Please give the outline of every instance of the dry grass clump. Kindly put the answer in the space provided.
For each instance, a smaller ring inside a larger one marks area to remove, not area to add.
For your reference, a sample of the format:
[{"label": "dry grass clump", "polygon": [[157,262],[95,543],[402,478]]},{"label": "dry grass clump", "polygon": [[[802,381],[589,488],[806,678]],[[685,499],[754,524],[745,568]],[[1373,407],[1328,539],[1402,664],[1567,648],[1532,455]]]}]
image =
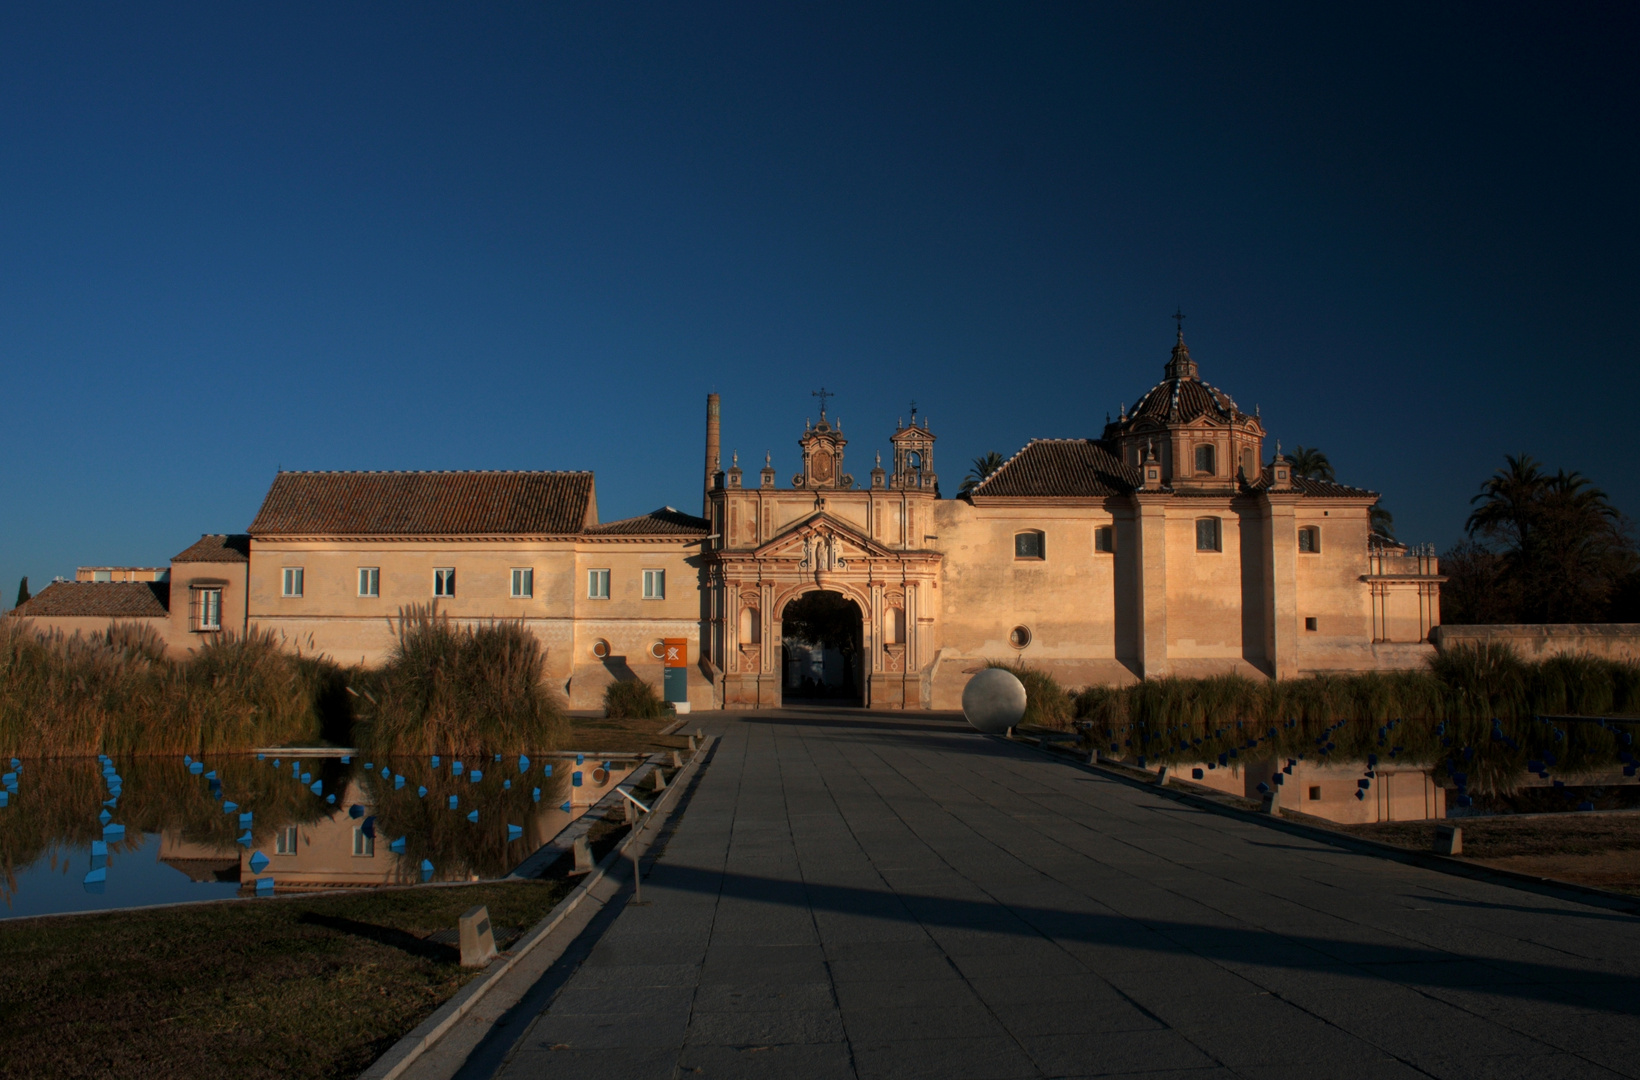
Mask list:
[{"label": "dry grass clump", "polygon": [[1073,698],[1050,674],[1040,669],[1030,667],[1019,661],[1012,663],[993,660],[987,666],[1008,670],[1018,678],[1025,687],[1027,698],[1026,710],[1020,721],[1020,726],[1033,726],[1068,731],[1075,714]]},{"label": "dry grass clump", "polygon": [[115,622],[105,631],[88,635],[38,631],[25,619],[0,619],[0,754],[28,757],[144,753],[198,753],[319,740],[324,732],[326,703],[338,695],[342,672],[333,662],[286,651],[271,632],[215,636],[184,660],[167,660],[162,637],[149,626]]},{"label": "dry grass clump", "polygon": [[612,682],[606,689],[604,695],[605,717],[613,719],[655,719],[667,715],[669,710],[651,683],[641,680],[629,680]]},{"label": "dry grass clump", "polygon": [[537,638],[516,621],[494,621],[475,626],[457,625],[429,604],[401,609],[396,624],[397,641],[386,666],[378,672],[356,672],[353,683],[362,698],[356,744],[375,753],[531,753],[556,749],[569,732],[563,704],[543,681],[544,654]]}]

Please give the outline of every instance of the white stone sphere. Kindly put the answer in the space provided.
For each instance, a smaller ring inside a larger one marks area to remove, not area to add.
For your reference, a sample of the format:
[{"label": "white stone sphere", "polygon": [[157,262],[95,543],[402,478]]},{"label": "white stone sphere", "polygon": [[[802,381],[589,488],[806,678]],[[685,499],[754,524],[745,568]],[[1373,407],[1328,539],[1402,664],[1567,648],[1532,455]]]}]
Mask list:
[{"label": "white stone sphere", "polygon": [[992,667],[979,672],[967,683],[962,696],[962,707],[965,717],[974,728],[986,734],[1002,734],[1018,723],[1024,714],[1027,702],[1026,691],[1021,681],[1006,669]]}]

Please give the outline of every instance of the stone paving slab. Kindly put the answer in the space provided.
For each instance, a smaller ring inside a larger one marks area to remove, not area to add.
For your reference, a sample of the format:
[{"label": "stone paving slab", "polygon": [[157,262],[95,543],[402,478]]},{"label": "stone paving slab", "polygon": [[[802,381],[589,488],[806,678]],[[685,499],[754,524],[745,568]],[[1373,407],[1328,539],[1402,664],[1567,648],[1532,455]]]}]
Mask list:
[{"label": "stone paving slab", "polygon": [[496,1074],[510,1078],[699,1077],[997,1078],[1127,1076],[1192,1078],[1640,1077],[1640,920],[1605,909],[1373,857],[1196,808],[971,732],[959,719],[795,709],[781,714],[697,714],[690,722],[723,738],[667,843],[645,873],[642,905],[622,909]]}]

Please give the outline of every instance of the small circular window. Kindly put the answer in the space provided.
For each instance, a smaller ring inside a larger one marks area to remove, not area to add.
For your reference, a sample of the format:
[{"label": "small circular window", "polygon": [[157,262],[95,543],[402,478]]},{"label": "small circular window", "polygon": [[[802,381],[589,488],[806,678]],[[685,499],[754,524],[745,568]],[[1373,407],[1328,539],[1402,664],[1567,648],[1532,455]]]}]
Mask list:
[{"label": "small circular window", "polygon": [[610,655],[611,651],[609,644],[605,639],[596,639],[592,645],[592,652],[595,657],[601,660],[606,658]]},{"label": "small circular window", "polygon": [[1023,649],[1031,643],[1032,639],[1031,631],[1026,626],[1017,626],[1010,632],[1009,639],[1010,645],[1017,649]]},{"label": "small circular window", "polygon": [[664,660],[666,647],[663,640],[657,640],[651,646],[649,650],[653,658],[660,660]]},{"label": "small circular window", "polygon": [[605,785],[609,782],[610,774],[608,770],[602,767],[593,770],[592,775],[592,779],[595,785],[600,787]]}]

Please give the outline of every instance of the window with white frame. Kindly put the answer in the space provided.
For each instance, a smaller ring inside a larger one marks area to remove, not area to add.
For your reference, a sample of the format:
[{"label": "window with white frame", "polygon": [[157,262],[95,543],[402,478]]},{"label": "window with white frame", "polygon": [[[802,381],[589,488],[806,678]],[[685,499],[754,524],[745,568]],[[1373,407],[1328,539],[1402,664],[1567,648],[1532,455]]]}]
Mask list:
[{"label": "window with white frame", "polygon": [[304,569],[300,567],[284,567],[282,571],[282,596],[299,598],[303,596],[304,582]]},{"label": "window with white frame", "polygon": [[588,597],[592,599],[610,599],[610,571],[606,569],[589,569],[588,574]]},{"label": "window with white frame", "polygon": [[665,599],[665,569],[643,569],[643,599]]},{"label": "window with white frame", "polygon": [[510,595],[514,598],[533,598],[533,568],[512,568],[510,578]]},{"label": "window with white frame", "polygon": [[380,593],[380,569],[376,567],[359,567],[358,572],[358,597],[378,597]]},{"label": "window with white frame", "polygon": [[203,632],[220,631],[222,627],[221,618],[221,610],[222,592],[221,588],[202,588],[194,590],[198,618],[197,625],[199,630]]},{"label": "window with white frame", "polygon": [[360,857],[374,857],[374,838],[364,832],[363,827],[355,827],[353,831],[353,855]]},{"label": "window with white frame", "polygon": [[1221,536],[1220,519],[1216,517],[1201,518],[1196,521],[1196,545],[1198,552],[1216,552],[1221,550],[1222,540]]},{"label": "window with white frame", "polygon": [[275,835],[275,855],[296,855],[298,851],[298,828],[294,826],[288,826],[278,830]]},{"label": "window with white frame", "polygon": [[435,568],[433,572],[433,596],[438,597],[453,597],[455,593],[455,568]]}]

